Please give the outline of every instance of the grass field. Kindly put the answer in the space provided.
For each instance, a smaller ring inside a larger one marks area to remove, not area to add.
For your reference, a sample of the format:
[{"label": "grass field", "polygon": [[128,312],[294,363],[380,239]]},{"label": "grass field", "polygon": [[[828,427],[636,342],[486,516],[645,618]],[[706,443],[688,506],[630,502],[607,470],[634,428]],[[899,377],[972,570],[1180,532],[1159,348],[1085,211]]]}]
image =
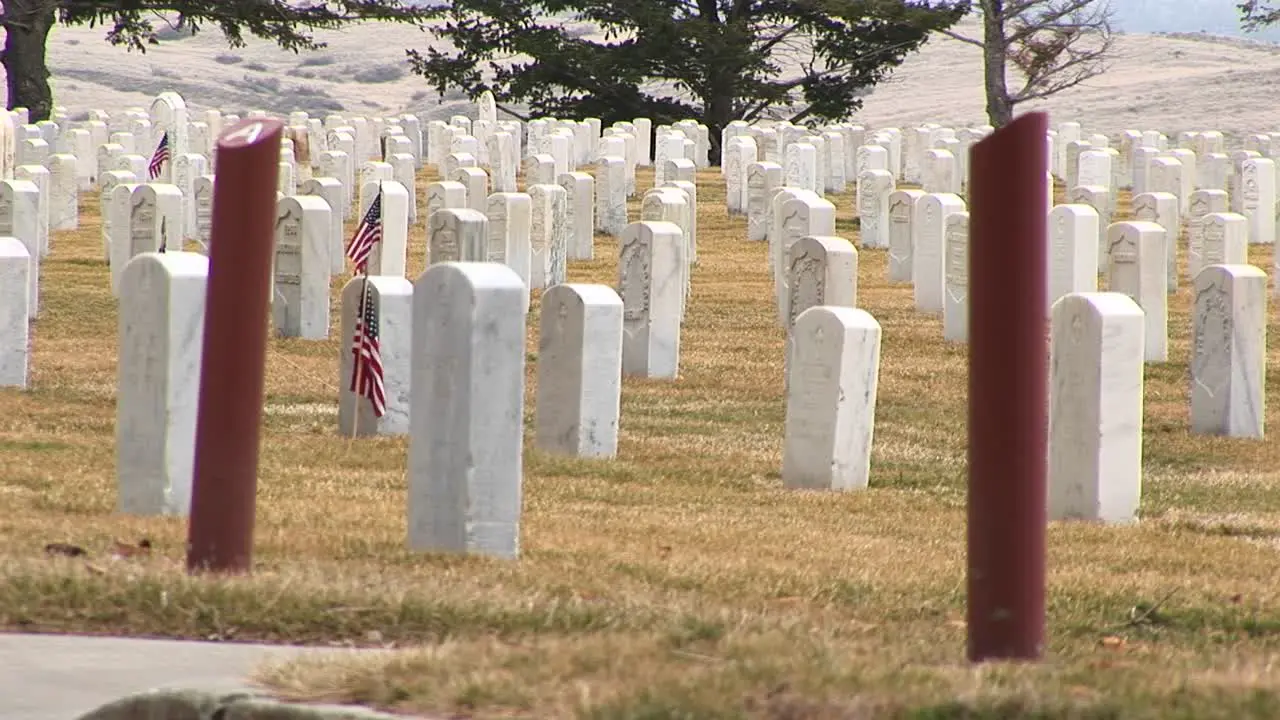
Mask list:
[{"label": "grass field", "polygon": [[[965,346],[943,343],[940,318],[914,313],[910,286],[887,286],[884,250],[860,254],[859,301],[884,327],[871,488],[855,493],[792,492],[781,489],[783,332],[776,322],[764,243],[745,243],[745,219],[727,217],[719,172],[699,175],[699,257],[683,339],[678,382],[625,380],[618,459],[606,462],[560,459],[526,448],[523,556],[518,562],[422,555],[406,551],[406,438],[351,441],[336,434],[338,341],[273,340],[270,344],[254,575],[239,579],[189,578],[183,571],[185,521],[116,515],[113,426],[117,319],[100,243],[97,199],[85,196],[80,231],[56,234],[42,277],[42,314],[35,328],[33,389],[0,393],[0,629],[394,647],[344,661],[307,661],[262,670],[260,681],[282,695],[462,717],[707,718],[1236,718],[1280,715],[1280,443],[1189,436],[1188,283],[1170,298],[1171,363],[1147,367],[1143,522],[1130,528],[1055,523],[1049,530],[1049,646],[1044,664],[970,666],[964,662]],[[601,236],[594,261],[570,264],[570,281],[615,284],[617,242]],[[530,316],[527,431],[532,435],[537,306]],[[1279,429],[1277,352],[1272,345],[1268,424]],[[837,198],[840,235],[857,238],[850,193]],[[422,223],[411,237],[410,278],[423,269]],[[72,543],[88,553],[76,558],[45,554],[48,542]],[[1253,247],[1253,263],[1270,268],[1270,248]],[[150,552],[120,551],[149,539]]]}]

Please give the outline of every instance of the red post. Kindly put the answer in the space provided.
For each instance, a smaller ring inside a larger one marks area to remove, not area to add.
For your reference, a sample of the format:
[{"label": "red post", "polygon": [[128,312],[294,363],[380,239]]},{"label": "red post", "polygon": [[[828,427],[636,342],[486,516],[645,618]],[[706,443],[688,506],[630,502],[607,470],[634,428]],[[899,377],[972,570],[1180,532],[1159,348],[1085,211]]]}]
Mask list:
[{"label": "red post", "polygon": [[284,123],[270,118],[248,118],[226,129],[218,140],[211,233],[210,264],[206,304],[187,559],[188,572],[247,573],[251,567],[256,499],[256,486],[264,387],[264,374],[274,241],[279,154]]},{"label": "red post", "polygon": [[968,657],[974,663],[989,659],[1040,659],[1045,635],[1045,559],[1047,456],[1047,349],[1045,320],[1047,217],[1047,114],[1030,112],[972,146],[970,162],[969,318],[968,575]]}]

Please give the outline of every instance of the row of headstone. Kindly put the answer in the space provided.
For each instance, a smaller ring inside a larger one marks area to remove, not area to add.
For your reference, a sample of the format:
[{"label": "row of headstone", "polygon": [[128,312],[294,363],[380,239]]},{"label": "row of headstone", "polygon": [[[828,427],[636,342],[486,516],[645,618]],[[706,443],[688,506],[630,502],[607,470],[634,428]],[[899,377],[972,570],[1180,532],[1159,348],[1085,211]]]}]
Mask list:
[{"label": "row of headstone", "polygon": [[[1071,293],[1056,301],[1052,313],[1049,437],[1048,507],[1050,520],[1081,519],[1124,524],[1135,520],[1140,501],[1142,478],[1143,368],[1149,353],[1149,325],[1142,307],[1126,293]],[[1266,276],[1260,269],[1242,264],[1215,264],[1204,268],[1196,278],[1190,388],[1192,432],[1246,438],[1260,438],[1264,435]]]},{"label": "row of headstone", "polygon": [[[869,133],[863,126],[836,124],[812,130],[784,123],[752,126],[737,120],[724,129],[721,160],[726,182],[726,207],[729,213],[749,215],[748,238],[756,241],[766,237],[769,192],[783,185],[811,190],[818,194],[843,191],[847,182],[857,182],[855,213],[863,222],[863,242],[883,248],[885,213],[880,206],[897,181],[919,185],[924,192],[962,195],[967,185],[967,149],[991,131],[989,125],[957,130],[930,124],[903,131],[892,127]],[[1280,149],[1268,134],[1249,136],[1245,148],[1226,155],[1224,137],[1218,132],[1180,132],[1175,147],[1159,132],[1124,131],[1117,150],[1104,134],[1083,135],[1079,123],[1067,122],[1046,135],[1053,176],[1065,181],[1071,202],[1091,205],[1105,221],[1112,214],[1120,187],[1131,187],[1136,198],[1148,198],[1138,213],[1156,215],[1155,204],[1167,204],[1171,195],[1178,209],[1159,213],[1166,230],[1176,234],[1175,222],[1205,213],[1203,197],[1197,214],[1195,193],[1225,193],[1230,206],[1223,208],[1247,217],[1251,244],[1273,243],[1280,206],[1276,201],[1277,165],[1269,156]]]},{"label": "row of headstone", "polygon": [[[1193,433],[1262,438],[1264,406],[1266,274],[1246,264],[1250,230],[1267,239],[1274,231],[1255,229],[1274,217],[1271,160],[1241,159],[1236,173],[1253,215],[1233,212],[1226,189],[1200,188],[1175,172],[1177,160],[1154,159],[1151,186],[1132,197],[1133,222],[1111,222],[1115,183],[1110,176],[1112,152],[1090,155],[1075,141],[1066,149],[1072,177],[1106,200],[1053,206],[1049,214],[1047,242],[1048,303],[1055,334],[1054,386],[1056,400],[1050,513],[1055,519],[1078,517],[1125,523],[1135,518],[1140,494],[1143,363],[1167,360],[1167,295],[1175,291],[1179,279],[1177,238],[1186,230],[1187,278],[1194,290],[1191,396]],[[816,423],[809,416],[837,417],[846,397],[874,398],[874,384],[851,390],[839,385],[841,363],[832,360],[804,369],[804,347],[813,335],[838,339],[854,334],[870,346],[870,316],[855,321],[857,274],[832,269],[856,264],[856,250],[845,240],[821,237],[834,229],[834,206],[822,197],[824,175],[809,137],[780,146],[789,167],[758,158],[752,134],[728,134],[724,144],[727,211],[747,215],[747,240],[769,239],[779,318],[790,334],[787,362],[788,424],[783,479],[791,487],[859,487],[865,484],[874,412],[861,405],[838,421]],[[895,173],[886,167],[872,167],[859,174],[855,197],[864,247],[888,247],[890,282],[914,282],[918,310],[942,313],[945,339],[967,340],[968,216],[952,157],[916,144],[919,189],[895,189]],[[824,269],[826,285],[850,294],[847,307],[820,307],[796,300],[800,266]],[[1078,332],[1082,310],[1116,317],[1105,330],[1089,324],[1090,342]],[[1080,374],[1101,389],[1078,396]],[[1093,443],[1089,462],[1075,463],[1081,444]],[[878,164],[888,156],[888,147],[864,154]],[[871,373],[875,363],[865,356],[855,366]],[[1112,292],[1097,293],[1100,270]],[[843,190],[837,177],[824,187],[829,193]],[[811,313],[816,332],[800,321]],[[807,428],[793,437],[792,422]],[[1195,160],[1189,151],[1181,151],[1182,162]],[[1112,339],[1122,326],[1128,339]],[[806,371],[822,381],[809,384]],[[1197,141],[1213,144],[1214,134]]]},{"label": "row of headstone", "polygon": [[[409,544],[421,550],[478,552],[507,557],[518,554],[525,343],[524,283],[514,271],[499,262],[447,262],[432,263],[413,286],[403,277],[354,277],[343,291],[344,306],[367,298],[378,323],[388,404],[382,417],[373,417],[364,398],[347,393],[339,400],[341,430],[356,435],[408,433],[410,440]],[[606,286],[559,284],[547,290],[540,323],[536,444],[544,450],[580,457],[608,458],[616,455],[621,379],[624,374],[658,377],[679,366],[678,279],[684,245],[678,226],[664,222],[639,222],[628,228],[625,254],[642,260],[623,262],[622,297]],[[198,386],[189,379],[199,375],[208,260],[197,252],[144,252],[127,261],[121,282],[117,436],[119,502],[121,511],[138,514],[185,514],[190,506]],[[340,372],[351,373],[351,347],[343,351]],[[22,274],[25,263],[0,264],[0,271]],[[344,313],[344,335],[352,335],[353,313]],[[25,248],[1,246],[20,261]],[[489,498],[483,505],[460,502],[467,497]],[[456,423],[468,424],[459,436]]]}]

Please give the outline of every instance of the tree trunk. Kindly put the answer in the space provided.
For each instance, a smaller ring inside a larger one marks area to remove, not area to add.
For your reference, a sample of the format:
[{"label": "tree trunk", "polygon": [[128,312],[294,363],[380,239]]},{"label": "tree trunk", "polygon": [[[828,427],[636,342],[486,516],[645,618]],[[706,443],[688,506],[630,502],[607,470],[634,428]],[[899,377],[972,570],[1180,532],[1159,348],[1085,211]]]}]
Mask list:
[{"label": "tree trunk", "polygon": [[7,74],[8,108],[24,107],[29,110],[30,122],[49,119],[52,113],[53,101],[49,80],[50,74],[46,61],[46,48],[47,38],[55,20],[53,5],[42,0],[6,0],[4,19],[6,34],[3,54],[0,60]]},{"label": "tree trunk", "polygon": [[732,120],[732,108],[734,99],[729,85],[723,85],[719,90],[713,89],[712,94],[704,99],[705,110],[703,122],[708,128],[710,151],[709,163],[714,166],[720,166],[722,132]]},{"label": "tree trunk", "polygon": [[1006,68],[1008,45],[1005,31],[1004,0],[984,0],[982,4],[983,10],[984,38],[983,50],[984,54],[984,80],[987,103],[987,112],[990,124],[998,129],[1013,121],[1013,104],[1010,100],[1007,89]]}]

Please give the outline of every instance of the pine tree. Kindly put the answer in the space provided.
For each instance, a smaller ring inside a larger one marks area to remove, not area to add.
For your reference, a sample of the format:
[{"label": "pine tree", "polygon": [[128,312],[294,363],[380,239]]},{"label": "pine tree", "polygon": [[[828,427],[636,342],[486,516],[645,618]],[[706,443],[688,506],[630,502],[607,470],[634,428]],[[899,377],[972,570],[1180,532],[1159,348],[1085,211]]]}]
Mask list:
[{"label": "pine tree", "polygon": [[489,89],[504,110],[523,104],[532,115],[571,118],[598,117],[606,123],[646,116],[659,124],[694,118],[710,127],[713,143],[718,144],[721,130],[732,120],[785,119],[798,123],[842,120],[858,110],[866,92],[926,41],[929,33],[949,27],[968,11],[968,0],[454,0],[450,6],[432,10],[433,34],[453,47],[408,51],[412,67],[442,94],[456,87],[472,98]]},{"label": "pine tree", "polygon": [[207,25],[220,29],[232,47],[243,46],[247,35],[273,40],[285,49],[296,51],[324,47],[311,36],[313,30],[335,28],[354,21],[377,20],[412,22],[422,17],[422,10],[404,6],[397,0],[350,0],[302,5],[276,0],[3,0],[0,21],[7,33],[0,61],[8,76],[8,108],[28,107],[32,122],[49,118],[53,105],[46,55],[47,37],[55,24],[101,26],[107,28],[106,39],[112,43],[145,52],[146,47],[157,43],[155,22],[172,16],[174,27],[195,33]]}]

